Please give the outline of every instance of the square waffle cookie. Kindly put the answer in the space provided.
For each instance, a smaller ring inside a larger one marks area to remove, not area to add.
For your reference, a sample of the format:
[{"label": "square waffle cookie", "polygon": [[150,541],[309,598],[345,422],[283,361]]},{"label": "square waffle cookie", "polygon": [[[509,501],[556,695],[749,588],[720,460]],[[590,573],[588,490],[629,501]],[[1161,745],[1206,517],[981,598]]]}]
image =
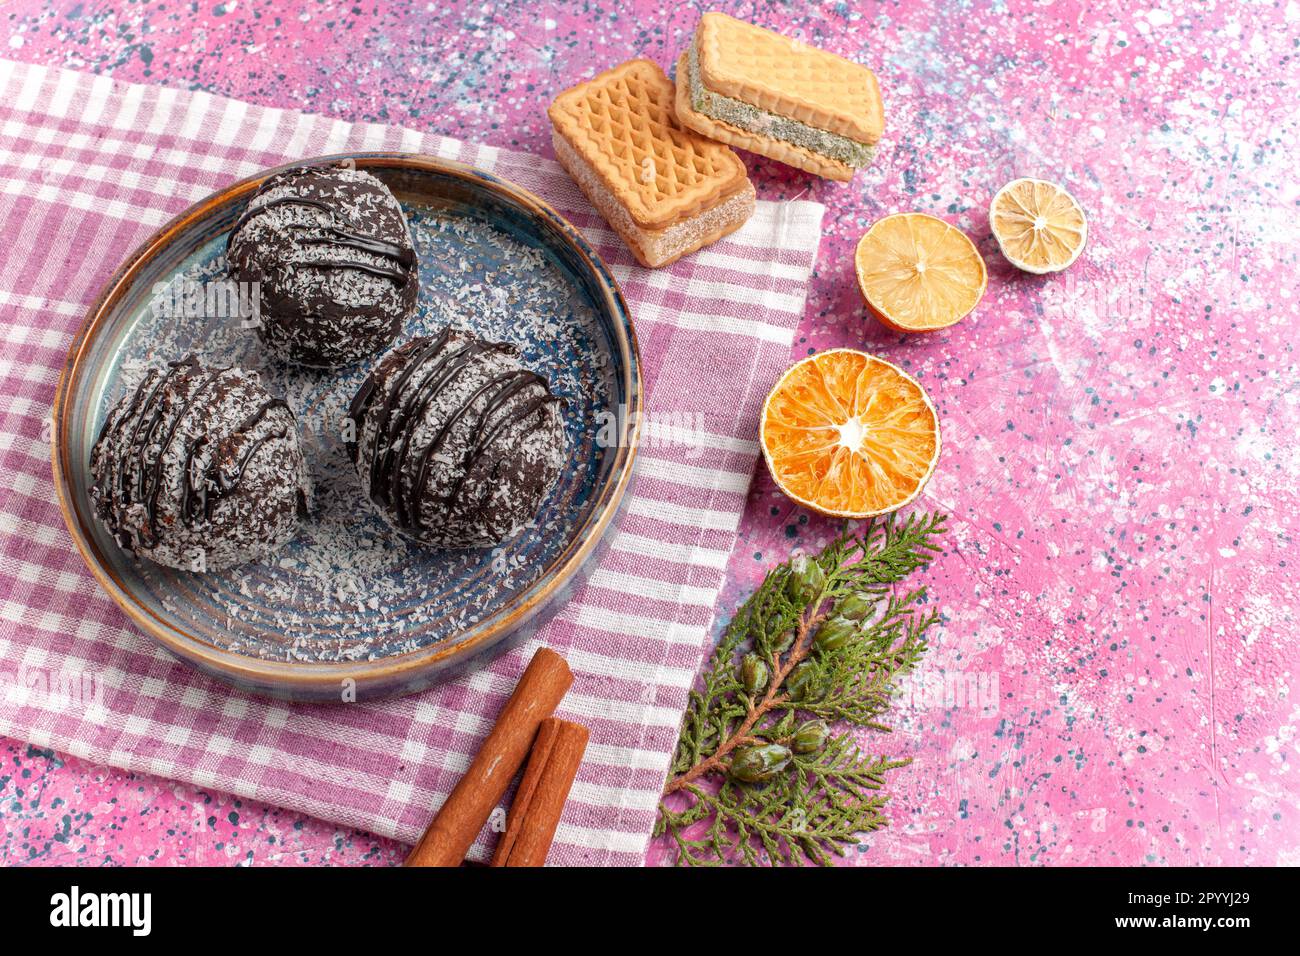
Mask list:
[{"label": "square waffle cookie", "polygon": [[697,26],[691,45],[677,63],[677,112],[680,122],[699,133],[833,180],[849,180],[857,169],[870,164],[883,129],[883,109],[875,75],[869,68],[801,42],[722,14],[706,12]]},{"label": "square waffle cookie", "polygon": [[739,228],[754,211],[755,193],[741,161],[730,148],[683,127],[676,118],[674,85],[657,65],[649,60],[631,60],[561,93],[547,109],[553,128],[552,140],[557,159],[645,267],[661,267]]}]

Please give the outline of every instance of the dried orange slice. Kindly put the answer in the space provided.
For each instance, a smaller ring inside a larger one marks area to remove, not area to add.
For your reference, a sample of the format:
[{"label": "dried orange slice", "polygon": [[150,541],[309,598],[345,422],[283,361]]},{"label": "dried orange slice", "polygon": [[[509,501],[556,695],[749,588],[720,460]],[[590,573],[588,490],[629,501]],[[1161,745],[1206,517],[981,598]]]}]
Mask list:
[{"label": "dried orange slice", "polygon": [[851,349],[833,349],[805,358],[786,371],[768,396],[763,408],[760,429],[761,447],[774,480],[789,498],[824,515],[862,519],[892,511],[915,499],[930,476],[938,459],[940,440],[937,413],[920,384],[893,365],[871,355]]},{"label": "dried orange slice", "polygon": [[889,216],[875,222],[856,247],[856,271],[863,299],[884,325],[899,332],[931,331],[953,325],[968,314],[980,300],[987,285],[986,265],[972,241],[960,230],[938,218],[922,213],[904,213]]},{"label": "dried orange slice", "polygon": [[1065,189],[1048,181],[1023,178],[1008,183],[995,195],[990,206],[990,226],[1004,257],[1019,269],[1036,274],[1060,271],[1072,264],[1083,249],[1087,236],[1087,220],[1080,205]]}]

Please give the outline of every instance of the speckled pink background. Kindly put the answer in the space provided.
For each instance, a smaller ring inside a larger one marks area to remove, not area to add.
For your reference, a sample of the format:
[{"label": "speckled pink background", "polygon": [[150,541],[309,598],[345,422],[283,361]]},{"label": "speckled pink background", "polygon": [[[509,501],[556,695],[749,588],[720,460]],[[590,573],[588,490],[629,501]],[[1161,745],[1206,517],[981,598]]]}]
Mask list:
[{"label": "speckled pink background", "polygon": [[[1300,391],[1294,350],[1299,206],[1296,91],[1300,83],[1300,4],[1008,2],[709,4],[862,61],[880,75],[888,127],[877,165],[844,187],[745,156],[762,197],[815,197],[830,209],[797,355],[829,346],[864,346],[911,370],[941,409],[945,451],[925,503],[952,512],[951,548],[927,576],[943,615],[924,669],[925,692],[909,696],[892,735],[868,743],[916,761],[895,776],[890,828],[869,837],[849,859],[860,864],[1300,864],[1295,559]],[[0,55],[356,119],[385,121],[549,154],[545,102],[572,81],[637,54],[669,66],[695,24],[701,4],[656,2],[360,4],[293,0],[267,12],[250,3],[40,3],[18,0],[0,9]],[[394,863],[406,848],[248,801],[88,764],[0,739],[0,860],[22,863]],[[913,209],[934,212],[969,230],[989,262],[989,291],[975,315],[945,334],[903,340],[864,316],[852,278],[852,244],[879,215]],[[999,185],[1022,174],[1065,182],[1090,213],[1090,246],[1070,273],[1044,279],[1020,275],[1002,261],[988,232],[986,204]],[[733,557],[724,617],[771,563],[824,542],[832,528],[788,504],[760,473]]]}]

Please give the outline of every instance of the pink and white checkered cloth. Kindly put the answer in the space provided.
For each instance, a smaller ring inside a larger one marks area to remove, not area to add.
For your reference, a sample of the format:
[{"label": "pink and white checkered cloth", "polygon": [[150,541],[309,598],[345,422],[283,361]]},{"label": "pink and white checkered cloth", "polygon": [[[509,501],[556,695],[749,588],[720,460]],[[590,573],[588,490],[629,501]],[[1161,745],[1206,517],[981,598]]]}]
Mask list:
[{"label": "pink and white checkered cloth", "polygon": [[[591,727],[591,742],[549,860],[551,864],[640,864],[691,682],[711,633],[715,607],[756,459],[756,424],[762,397],[788,361],[819,239],[822,206],[810,202],[762,203],[745,229],[665,271],[641,270],[559,166],[547,160],[391,126],[351,123],[172,89],[115,83],[104,77],[0,61],[0,460],[0,733],[96,761],[276,804],[413,843],[465,768],[536,646],[546,644],[566,656],[576,677],[561,714]],[[48,416],[69,341],[102,283],[138,243],[184,208],[233,181],[289,159],[356,150],[399,150],[434,154],[487,168],[543,196],[580,227],[610,263],[631,305],[643,353],[648,431],[626,519],[592,579],[534,640],[472,674],[419,695],[371,704],[301,706],[250,698],[180,664],[133,627],[91,577],[70,542],[52,492]],[[480,857],[491,844],[486,832],[475,846]]]}]

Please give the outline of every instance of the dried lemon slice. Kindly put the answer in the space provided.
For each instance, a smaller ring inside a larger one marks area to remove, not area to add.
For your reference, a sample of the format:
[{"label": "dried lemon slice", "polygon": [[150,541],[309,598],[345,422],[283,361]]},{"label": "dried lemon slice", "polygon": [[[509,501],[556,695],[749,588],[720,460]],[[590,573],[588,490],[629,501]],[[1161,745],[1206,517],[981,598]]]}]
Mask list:
[{"label": "dried lemon slice", "polygon": [[940,439],[937,414],[920,384],[889,362],[852,349],[833,349],[807,357],[787,370],[770,393],[763,407],[760,430],[761,447],[774,480],[789,498],[820,513],[837,517],[864,518],[892,511],[916,498],[933,471],[939,455]]},{"label": "dried lemon slice", "polygon": [[985,265],[975,245],[962,231],[940,219],[923,213],[903,213],[889,216],[875,222],[857,246],[855,264],[862,297],[884,325],[897,331],[918,332],[940,329],[954,324],[973,310],[985,291],[987,276]]},{"label": "dried lemon slice", "polygon": [[1020,270],[1040,274],[1063,270],[1073,263],[1083,249],[1087,236],[1087,220],[1080,205],[1065,189],[1048,181],[1024,178],[1007,183],[994,197],[990,206],[990,226],[1004,257]]}]

